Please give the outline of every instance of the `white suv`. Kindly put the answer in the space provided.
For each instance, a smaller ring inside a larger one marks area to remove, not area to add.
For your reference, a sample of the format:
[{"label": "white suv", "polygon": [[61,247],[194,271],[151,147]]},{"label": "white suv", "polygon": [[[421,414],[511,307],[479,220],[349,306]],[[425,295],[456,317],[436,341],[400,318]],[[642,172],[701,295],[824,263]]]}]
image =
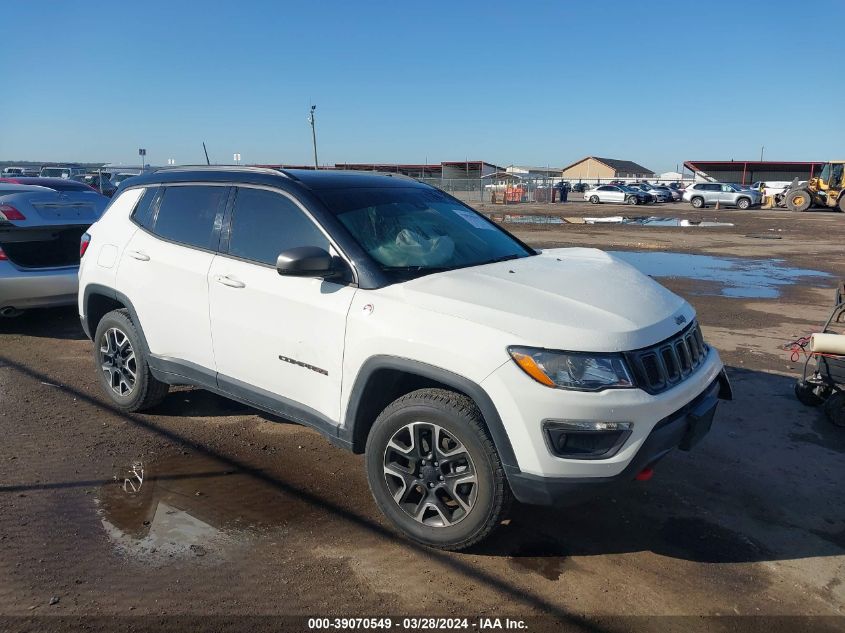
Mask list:
[{"label": "white suv", "polygon": [[436,188],[405,178],[351,172],[217,167],[160,170],[128,181],[86,236],[80,275],[79,309],[83,325],[94,342],[95,367],[104,389],[117,406],[130,412],[156,406],[173,384],[195,385],[315,428],[336,444],[365,455],[367,474],[375,501],[387,517],[410,538],[439,548],[462,549],[482,540],[503,520],[511,499],[540,504],[571,502],[621,481],[648,477],[652,464],[676,446],[688,451],[710,428],[718,398],[730,398],[730,387],[717,352],[703,342],[693,307],[637,270],[597,249],[571,248],[536,252],[483,216]]}]

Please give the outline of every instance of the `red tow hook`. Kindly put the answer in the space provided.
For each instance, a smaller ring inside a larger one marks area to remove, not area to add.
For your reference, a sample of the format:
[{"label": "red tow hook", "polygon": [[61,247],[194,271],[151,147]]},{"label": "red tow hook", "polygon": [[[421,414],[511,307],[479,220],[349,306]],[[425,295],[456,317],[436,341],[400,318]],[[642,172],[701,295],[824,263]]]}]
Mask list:
[{"label": "red tow hook", "polygon": [[635,476],[635,481],[647,481],[651,479],[654,473],[654,469],[651,467],[646,467]]}]

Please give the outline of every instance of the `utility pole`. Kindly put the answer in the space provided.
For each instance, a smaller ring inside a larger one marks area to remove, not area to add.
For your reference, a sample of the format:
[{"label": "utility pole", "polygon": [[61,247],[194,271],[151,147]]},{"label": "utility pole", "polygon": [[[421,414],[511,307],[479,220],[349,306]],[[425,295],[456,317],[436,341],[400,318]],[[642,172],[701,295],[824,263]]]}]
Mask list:
[{"label": "utility pole", "polygon": [[315,169],[319,169],[317,153],[316,133],[315,126],[315,115],[316,105],[311,105],[310,111],[308,119],[312,129],[312,139],[313,143],[314,159]]}]

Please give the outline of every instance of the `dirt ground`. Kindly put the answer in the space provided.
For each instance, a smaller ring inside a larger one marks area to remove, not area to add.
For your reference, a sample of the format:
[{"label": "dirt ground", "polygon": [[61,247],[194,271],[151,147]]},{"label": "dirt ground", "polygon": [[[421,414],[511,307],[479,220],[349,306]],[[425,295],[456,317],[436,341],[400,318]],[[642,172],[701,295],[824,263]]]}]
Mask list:
[{"label": "dirt ground", "polygon": [[[845,214],[772,211],[694,210],[679,204],[643,207],[571,204],[481,208],[497,217],[517,212],[571,217],[651,214],[734,223],[729,227],[562,224],[505,224],[534,247],[585,246],[616,250],[705,254],[823,272],[830,276],[800,275],[774,289],[777,296],[725,296],[725,282],[667,276],[659,281],[694,303],[708,341],[720,350],[733,384],[735,400],[721,405],[710,435],[690,453],[674,452],[658,464],[653,480],[622,487],[614,496],[564,510],[520,506],[493,539],[472,553],[446,554],[413,545],[398,536],[379,514],[368,492],[361,458],[333,447],[316,433],[199,390],[176,389],[149,415],[124,415],[111,410],[97,384],[88,341],[80,329],[74,308],[38,311],[0,323],[0,628],[43,630],[46,622],[86,622],[75,617],[105,617],[114,624],[171,616],[396,616],[408,615],[545,617],[536,623],[556,621],[589,630],[656,629],[670,621],[651,616],[825,616],[811,622],[814,629],[842,629],[845,617],[845,430],[831,426],[820,410],[802,407],[791,391],[801,367],[780,346],[819,327],[832,306],[834,285],[844,277]],[[795,621],[773,619],[764,628],[794,629]],[[717,621],[693,619],[682,626],[712,628]],[[143,464],[144,484],[130,472],[135,461]],[[38,619],[46,614],[72,620]]]}]

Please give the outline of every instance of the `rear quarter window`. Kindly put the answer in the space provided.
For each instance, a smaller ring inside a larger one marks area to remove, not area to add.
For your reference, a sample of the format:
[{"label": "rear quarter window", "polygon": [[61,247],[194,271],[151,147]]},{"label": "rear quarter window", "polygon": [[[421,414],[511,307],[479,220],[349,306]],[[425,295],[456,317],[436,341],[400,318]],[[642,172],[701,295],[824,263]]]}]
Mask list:
[{"label": "rear quarter window", "polygon": [[131,217],[138,224],[148,230],[152,228],[155,212],[160,191],[160,187],[152,187],[145,189],[134,210]]}]

